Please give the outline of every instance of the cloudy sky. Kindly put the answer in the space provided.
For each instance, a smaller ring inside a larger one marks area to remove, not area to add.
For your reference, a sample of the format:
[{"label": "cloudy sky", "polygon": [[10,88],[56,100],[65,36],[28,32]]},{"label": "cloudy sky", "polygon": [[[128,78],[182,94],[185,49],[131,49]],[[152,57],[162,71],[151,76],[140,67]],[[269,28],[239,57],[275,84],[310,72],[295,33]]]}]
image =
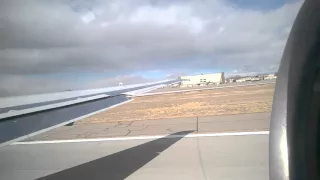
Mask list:
[{"label": "cloudy sky", "polygon": [[117,85],[119,81],[126,84],[152,81],[181,75],[217,72],[236,73],[259,72],[273,72],[277,70],[283,49],[295,17],[302,3],[296,0],[287,1],[275,0],[262,1],[252,0],[95,0],[88,1],[84,0],[9,0],[11,1],[0,1],[0,96],[6,96],[78,89],[94,88]]}]

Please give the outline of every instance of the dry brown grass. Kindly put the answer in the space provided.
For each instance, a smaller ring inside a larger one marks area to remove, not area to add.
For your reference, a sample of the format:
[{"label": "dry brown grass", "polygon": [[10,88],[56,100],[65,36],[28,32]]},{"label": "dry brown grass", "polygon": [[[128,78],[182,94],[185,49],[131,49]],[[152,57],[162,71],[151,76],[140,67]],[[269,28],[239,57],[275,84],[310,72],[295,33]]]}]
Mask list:
[{"label": "dry brown grass", "polygon": [[267,85],[251,86],[209,90],[187,92],[183,93],[178,93],[158,95],[151,96],[137,97],[131,102],[115,108],[106,111],[82,120],[76,123],[94,123],[118,121],[125,121],[138,120],[155,119],[198,116],[223,115],[249,113],[270,112],[272,103],[274,88],[274,84],[269,84]]}]

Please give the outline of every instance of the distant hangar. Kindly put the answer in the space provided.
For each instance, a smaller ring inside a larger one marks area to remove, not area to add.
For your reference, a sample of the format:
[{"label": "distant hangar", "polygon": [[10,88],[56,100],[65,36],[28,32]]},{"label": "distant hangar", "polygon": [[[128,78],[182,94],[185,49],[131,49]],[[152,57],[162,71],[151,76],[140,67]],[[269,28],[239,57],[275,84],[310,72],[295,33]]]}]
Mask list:
[{"label": "distant hangar", "polygon": [[182,76],[180,77],[181,83],[180,87],[185,87],[200,86],[212,84],[220,84],[225,82],[225,79],[224,74],[222,71],[221,73],[207,74],[196,75],[190,76]]}]

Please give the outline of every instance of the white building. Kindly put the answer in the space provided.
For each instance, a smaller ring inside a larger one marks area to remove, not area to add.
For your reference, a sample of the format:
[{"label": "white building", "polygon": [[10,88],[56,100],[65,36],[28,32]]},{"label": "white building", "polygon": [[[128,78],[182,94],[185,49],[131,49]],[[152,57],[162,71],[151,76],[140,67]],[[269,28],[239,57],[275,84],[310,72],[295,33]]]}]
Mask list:
[{"label": "white building", "polygon": [[245,77],[243,78],[237,79],[236,82],[241,82],[252,81],[250,82],[255,81],[259,81],[262,79],[258,77]]},{"label": "white building", "polygon": [[181,76],[181,87],[189,87],[196,86],[200,85],[200,86],[204,85],[213,84],[220,84],[225,82],[224,73],[222,72],[223,73],[205,74],[190,76]]},{"label": "white building", "polygon": [[272,79],[276,79],[278,77],[274,74],[271,74],[264,77],[265,80]]},{"label": "white building", "polygon": [[249,80],[245,78],[239,78],[241,79],[237,79],[236,82],[245,82]]},{"label": "white building", "polygon": [[231,83],[235,82],[235,79],[230,78],[229,81],[229,83]]}]

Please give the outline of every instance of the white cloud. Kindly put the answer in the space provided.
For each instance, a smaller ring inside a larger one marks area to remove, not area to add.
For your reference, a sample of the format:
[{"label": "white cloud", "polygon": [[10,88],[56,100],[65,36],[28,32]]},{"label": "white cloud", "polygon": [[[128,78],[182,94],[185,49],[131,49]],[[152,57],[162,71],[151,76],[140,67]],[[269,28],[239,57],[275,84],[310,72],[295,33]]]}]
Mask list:
[{"label": "white cloud", "polygon": [[191,12],[192,7],[184,6],[173,6],[160,8],[147,6],[143,6],[134,11],[131,15],[130,13],[129,21],[134,24],[135,23],[149,23],[157,25],[164,27],[173,26],[179,25],[184,26],[188,29],[189,32],[194,33],[200,33],[205,25],[205,20],[196,17],[192,15],[192,10]]},{"label": "white cloud", "polygon": [[218,32],[218,33],[222,33],[224,31],[224,27],[219,27]]},{"label": "white cloud", "polygon": [[86,14],[81,17],[82,21],[85,23],[89,23],[95,20],[96,18],[95,14],[92,12],[87,12]]},{"label": "white cloud", "polygon": [[120,76],[108,78],[101,79],[87,84],[86,87],[87,88],[97,88],[113,86],[118,86],[120,82],[124,85],[128,85],[138,83],[143,83],[150,82],[150,79],[143,78],[143,77],[135,75],[124,75]]},{"label": "white cloud", "polygon": [[[51,73],[98,72],[119,75],[118,73],[159,69],[167,73],[172,69],[187,69],[190,73],[207,69],[241,69],[245,66],[249,66],[251,71],[266,71],[270,69],[277,69],[285,43],[293,22],[302,2],[290,2],[276,9],[264,11],[236,8],[221,0],[198,1],[194,0],[182,1],[166,1],[156,2],[147,0],[137,1],[120,0],[116,1],[71,1],[46,1],[16,0],[18,1],[0,1],[0,72],[4,77]],[[5,81],[7,85],[11,81]]]},{"label": "white cloud", "polygon": [[0,76],[0,83],[4,86],[1,86],[0,91],[0,97],[9,96],[25,95],[41,93],[56,92],[69,90],[80,89],[84,89],[88,88],[88,87],[77,84],[71,82],[67,82],[60,79],[54,79],[37,77],[10,75],[8,76]]}]

